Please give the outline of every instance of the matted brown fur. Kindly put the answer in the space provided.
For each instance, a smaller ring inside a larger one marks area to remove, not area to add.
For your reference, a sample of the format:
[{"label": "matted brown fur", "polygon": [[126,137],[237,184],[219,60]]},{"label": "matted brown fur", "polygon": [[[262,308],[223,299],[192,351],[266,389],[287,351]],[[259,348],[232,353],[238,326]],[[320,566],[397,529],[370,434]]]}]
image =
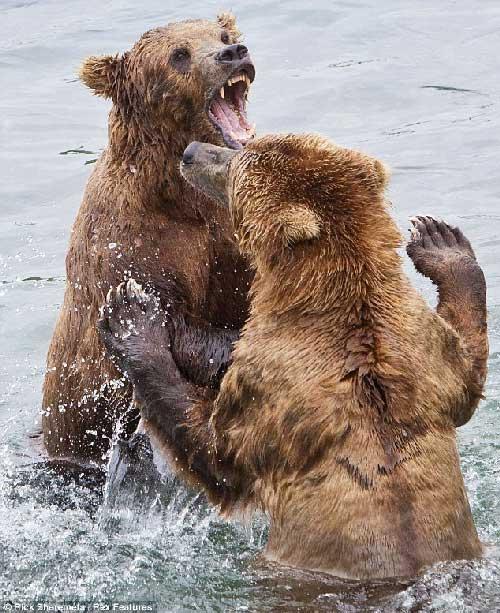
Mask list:
[{"label": "matted brown fur", "polygon": [[[123,359],[122,365],[134,383],[147,430],[163,448],[184,478],[203,489],[224,514],[260,508],[271,518],[266,557],[293,565],[359,579],[413,575],[436,561],[478,557],[482,553],[460,471],[455,429],[471,417],[482,394],[488,352],[484,277],[471,248],[459,230],[426,217],[419,220],[408,251],[418,269],[437,283],[441,299],[435,313],[415,290],[403,272],[398,249],[403,241],[383,199],[388,173],[379,161],[316,136],[288,136],[260,138],[232,157],[228,171],[228,192],[231,213],[240,248],[256,267],[250,314],[218,393],[204,392],[181,378],[169,354],[166,329],[139,308],[133,295],[119,305],[112,296],[105,316],[108,348]],[[120,321],[131,317],[140,331],[131,336]],[[189,172],[192,177],[198,172],[195,155]]]},{"label": "matted brown fur", "polygon": [[[397,251],[401,237],[386,208],[383,193],[387,177],[380,162],[315,137],[264,138],[233,160],[229,176],[231,209],[241,249],[251,257],[257,267],[250,317],[233,355],[233,364],[223,381],[211,420],[217,452],[233,458],[233,478],[249,503],[265,510],[272,517],[267,556],[293,564],[358,577],[409,575],[438,560],[475,557],[481,550],[465,493],[456,446],[454,421],[462,406],[476,406],[485,374],[472,368],[470,357],[457,333],[423,301],[405,277]],[[303,237],[288,238],[288,217],[297,206],[315,216],[318,230],[312,234],[308,220]]]},{"label": "matted brown fur", "polygon": [[[89,57],[81,67],[80,78],[94,93],[111,99],[113,104],[109,117],[109,143],[96,165],[88,182],[72,232],[66,261],[67,283],[64,300],[48,354],[43,401],[43,427],[45,444],[50,455],[99,460],[107,450],[114,423],[130,404],[131,390],[128,385],[114,383],[120,376],[106,356],[96,330],[98,311],[110,287],[131,276],[154,285],[160,293],[164,308],[176,303],[184,312],[213,326],[239,328],[245,320],[247,309],[246,293],[250,276],[235,246],[227,213],[196,192],[180,177],[178,166],[184,148],[194,138],[222,144],[222,138],[208,120],[205,110],[207,90],[220,79],[225,69],[213,65],[213,55],[226,44],[236,42],[239,36],[234,17],[225,13],[216,21],[195,20],[172,24],[146,32],[131,50],[120,56]],[[180,72],[171,66],[172,53],[179,46],[190,49],[192,62],[188,71]]]}]

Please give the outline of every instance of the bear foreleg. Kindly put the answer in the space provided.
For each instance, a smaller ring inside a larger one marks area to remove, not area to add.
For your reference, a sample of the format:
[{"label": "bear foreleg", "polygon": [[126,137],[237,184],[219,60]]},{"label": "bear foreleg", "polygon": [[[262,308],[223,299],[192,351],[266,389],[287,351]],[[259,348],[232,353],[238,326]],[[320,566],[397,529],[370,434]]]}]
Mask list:
[{"label": "bear foreleg", "polygon": [[470,367],[466,382],[468,390],[468,402],[457,408],[454,420],[457,427],[466,423],[470,420],[481,397],[487,371],[488,345],[487,328],[486,285],[483,272],[477,261],[470,243],[459,229],[428,216],[419,216],[410,220],[413,226],[411,238],[407,246],[407,252],[419,272],[430,279],[438,287],[439,299],[437,313],[454,328],[461,338],[470,356]]}]

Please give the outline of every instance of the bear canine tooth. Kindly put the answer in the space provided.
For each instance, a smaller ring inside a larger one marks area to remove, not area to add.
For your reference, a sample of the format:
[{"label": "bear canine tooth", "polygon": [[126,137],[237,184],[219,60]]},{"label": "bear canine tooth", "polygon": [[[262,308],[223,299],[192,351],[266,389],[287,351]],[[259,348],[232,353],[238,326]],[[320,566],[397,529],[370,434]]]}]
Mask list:
[{"label": "bear canine tooth", "polygon": [[223,85],[220,89],[220,95],[223,100],[224,98],[224,87]]}]

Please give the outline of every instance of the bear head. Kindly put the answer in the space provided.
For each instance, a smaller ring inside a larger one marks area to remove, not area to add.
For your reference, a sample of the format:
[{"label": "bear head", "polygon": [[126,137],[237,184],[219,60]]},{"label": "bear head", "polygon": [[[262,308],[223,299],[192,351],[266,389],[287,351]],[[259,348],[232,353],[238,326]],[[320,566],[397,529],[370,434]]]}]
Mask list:
[{"label": "bear head", "polygon": [[254,135],[255,129],[247,122],[246,103],[248,89],[255,76],[255,69],[247,48],[239,42],[240,36],[233,15],[225,13],[218,16],[217,21],[195,20],[173,23],[146,32],[133,47],[122,55],[90,57],[86,59],[80,70],[80,78],[97,95],[112,99],[117,116],[128,126],[138,126],[143,134],[153,142],[157,142],[165,135],[169,141],[173,134],[180,134],[187,139],[182,147],[195,138],[239,149]]},{"label": "bear head", "polygon": [[385,254],[390,259],[401,242],[400,234],[390,216],[384,194],[390,173],[381,162],[360,152],[341,147],[318,135],[269,135],[253,140],[240,152],[201,143],[192,143],[185,151],[180,171],[191,184],[229,207],[240,250],[248,256],[258,270],[274,270],[280,273],[280,282],[286,285],[288,281],[304,283],[304,279],[316,279],[324,284],[327,274],[344,273],[358,276],[382,265]]}]

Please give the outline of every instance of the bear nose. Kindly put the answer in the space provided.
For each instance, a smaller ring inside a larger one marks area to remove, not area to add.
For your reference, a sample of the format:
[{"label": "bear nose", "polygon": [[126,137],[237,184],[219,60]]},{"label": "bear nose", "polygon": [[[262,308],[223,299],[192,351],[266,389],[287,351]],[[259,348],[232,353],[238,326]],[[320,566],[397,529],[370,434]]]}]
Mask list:
[{"label": "bear nose", "polygon": [[248,51],[247,47],[241,44],[234,44],[227,46],[216,54],[215,58],[218,62],[222,63],[231,62],[243,59],[248,55]]},{"label": "bear nose", "polygon": [[193,164],[195,160],[195,155],[197,150],[200,143],[196,141],[190,143],[184,151],[182,159],[182,162],[187,165]]}]

